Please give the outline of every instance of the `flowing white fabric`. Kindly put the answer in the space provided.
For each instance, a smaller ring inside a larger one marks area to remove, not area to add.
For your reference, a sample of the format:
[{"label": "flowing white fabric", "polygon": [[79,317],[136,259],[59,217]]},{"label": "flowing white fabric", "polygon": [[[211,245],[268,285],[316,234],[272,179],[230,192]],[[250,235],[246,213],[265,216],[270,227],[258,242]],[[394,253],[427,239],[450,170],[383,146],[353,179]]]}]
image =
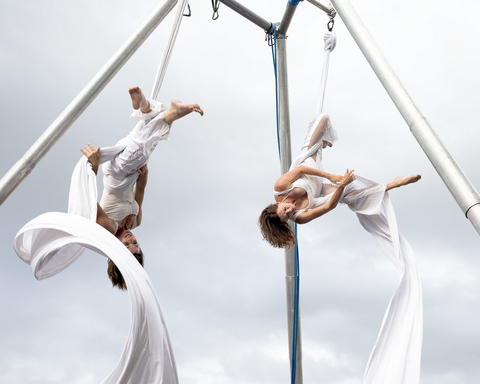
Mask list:
[{"label": "flowing white fabric", "polygon": [[156,99],[157,97],[167,70],[170,58],[173,51],[173,47],[176,40],[183,16],[183,14],[185,7],[188,2],[187,0],[179,0],[178,3],[176,16],[173,22],[171,33],[164,50],[162,58],[158,68],[151,96],[152,99]]},{"label": "flowing white fabric", "polygon": [[[102,383],[107,384],[121,383],[126,384],[178,384],[178,378],[172,348],[164,315],[153,286],[147,274],[135,258],[119,240],[102,227],[96,224],[97,195],[96,178],[86,157],[82,157],[74,170],[70,189],[68,214],[55,212],[46,213],[30,221],[18,232],[14,241],[14,248],[21,259],[30,264],[35,277],[40,280],[50,277],[60,272],[71,264],[88,248],[112,260],[120,270],[126,282],[132,310],[132,322],[125,346],[118,365]],[[124,148],[119,146],[101,149],[102,162],[113,159]]]},{"label": "flowing white fabric", "polygon": [[[398,270],[400,280],[387,309],[378,337],[367,364],[364,379],[364,384],[418,384],[420,380],[420,370],[423,327],[422,291],[414,254],[409,244],[398,230],[395,213],[385,184],[380,184],[356,175],[356,180],[346,187],[340,202],[346,204],[355,212],[361,224],[377,241]],[[328,124],[321,139],[308,151],[309,143],[316,126],[312,123],[319,122],[323,114],[314,119],[310,125],[301,154],[294,161],[290,169],[302,164],[322,170],[322,140],[337,138],[336,131]],[[318,180],[313,182],[307,179],[303,185],[308,189],[309,208],[315,208],[328,202],[332,197],[335,186],[323,182],[322,178],[304,175]],[[310,158],[316,152],[316,162]],[[298,215],[299,211],[292,217],[293,221]],[[284,194],[288,191],[284,191],[276,194]]]}]

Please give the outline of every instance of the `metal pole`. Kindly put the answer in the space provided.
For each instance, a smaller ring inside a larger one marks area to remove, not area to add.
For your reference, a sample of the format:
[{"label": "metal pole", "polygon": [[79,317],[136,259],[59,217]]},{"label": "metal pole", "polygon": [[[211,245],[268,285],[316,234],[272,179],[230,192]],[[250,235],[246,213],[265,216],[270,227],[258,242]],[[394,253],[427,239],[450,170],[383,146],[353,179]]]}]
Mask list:
[{"label": "metal pole", "polygon": [[263,29],[267,34],[272,34],[274,29],[273,23],[267,21],[250,10],[241,4],[234,0],[220,0],[221,3],[223,3],[230,8],[246,18],[255,24]]},{"label": "metal pole", "polygon": [[325,6],[324,5],[320,3],[315,0],[306,0],[310,3],[314,5],[326,13],[329,14],[331,13],[331,9],[329,7]]},{"label": "metal pole", "polygon": [[[282,174],[288,172],[292,161],[291,150],[290,125],[288,90],[287,59],[286,54],[286,40],[285,36],[281,36],[276,39],[277,49],[277,65],[279,118],[279,132],[281,159],[281,170]],[[293,339],[294,305],[295,267],[295,250],[285,250],[286,287],[288,332],[289,344],[290,360],[292,359]],[[296,345],[295,376],[295,384],[303,384],[302,359],[302,351],[300,317],[298,309],[297,347]]]},{"label": "metal pole", "polygon": [[372,68],[405,120],[414,136],[466,216],[471,222],[480,235],[480,196],[465,174],[447,150],[429,123],[416,106],[384,57],[376,43],[348,0],[331,0],[334,6]]},{"label": "metal pole", "polygon": [[281,36],[284,35],[286,36],[286,33],[289,27],[294,14],[296,10],[298,5],[294,5],[289,2],[287,2],[287,6],[280,24],[280,26],[277,33]]},{"label": "metal pole", "polygon": [[153,11],[103,67],[31,147],[23,156],[4,176],[0,181],[0,206],[27,176],[44,156],[76,120],[136,51],[173,8],[178,0],[166,0]]}]

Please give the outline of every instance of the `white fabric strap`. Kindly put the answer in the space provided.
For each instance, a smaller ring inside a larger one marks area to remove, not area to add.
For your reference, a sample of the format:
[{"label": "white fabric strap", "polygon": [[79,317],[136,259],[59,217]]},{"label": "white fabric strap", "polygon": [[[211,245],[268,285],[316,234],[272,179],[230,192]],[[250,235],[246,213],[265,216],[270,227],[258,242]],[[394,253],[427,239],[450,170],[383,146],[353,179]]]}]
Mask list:
[{"label": "white fabric strap", "polygon": [[151,95],[151,99],[156,99],[164,79],[169,62],[180,26],[183,17],[183,13],[188,0],[179,0],[177,7],[177,13],[175,18],[173,24],[171,32],[170,37],[164,49],[163,56],[158,69],[154,83],[153,89]]},{"label": "white fabric strap", "polygon": [[336,34],[333,32],[326,32],[324,36],[324,48],[325,54],[324,65],[321,78],[320,85],[320,89],[317,106],[316,115],[319,115],[323,110],[323,106],[327,80],[328,76],[329,63],[330,57],[330,52],[333,51],[336,45]]}]

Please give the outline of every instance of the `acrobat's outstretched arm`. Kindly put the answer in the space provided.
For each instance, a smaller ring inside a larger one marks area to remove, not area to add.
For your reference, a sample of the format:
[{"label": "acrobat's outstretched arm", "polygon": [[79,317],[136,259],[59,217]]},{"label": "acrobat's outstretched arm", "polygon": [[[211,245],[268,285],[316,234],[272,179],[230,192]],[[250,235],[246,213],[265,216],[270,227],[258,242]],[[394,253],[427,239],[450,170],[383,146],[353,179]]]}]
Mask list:
[{"label": "acrobat's outstretched arm", "polygon": [[282,191],[287,190],[291,187],[293,182],[303,175],[311,175],[325,178],[329,180],[334,184],[338,185],[343,180],[343,176],[331,174],[317,169],[302,165],[300,165],[280,177],[275,184],[274,189],[276,191]]}]

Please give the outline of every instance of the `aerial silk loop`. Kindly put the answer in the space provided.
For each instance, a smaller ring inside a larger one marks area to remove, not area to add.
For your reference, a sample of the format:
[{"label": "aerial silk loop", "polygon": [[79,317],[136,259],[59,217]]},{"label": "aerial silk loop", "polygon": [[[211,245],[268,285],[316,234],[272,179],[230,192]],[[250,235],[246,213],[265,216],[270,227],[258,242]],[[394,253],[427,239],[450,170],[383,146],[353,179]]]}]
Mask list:
[{"label": "aerial silk loop", "polygon": [[166,44],[164,50],[163,55],[158,68],[154,83],[153,88],[151,95],[151,99],[157,99],[160,89],[164,79],[173,49],[184,14],[183,13],[188,2],[187,0],[179,0],[178,2],[176,15],[173,21],[172,29],[170,35],[169,39]]},{"label": "aerial silk loop", "polygon": [[[40,280],[53,276],[69,266],[88,248],[103,256],[111,259],[120,270],[127,285],[132,312],[132,319],[129,333],[118,365],[101,384],[136,384],[140,383],[159,384],[178,384],[178,377],[170,339],[165,318],[153,286],[146,272],[135,258],[117,238],[96,223],[97,196],[96,177],[86,157],[82,157],[73,172],[70,190],[68,213],[51,212],[41,215],[27,223],[17,234],[14,241],[14,248],[21,259],[30,264],[35,277]],[[123,146],[102,148],[100,162],[108,161],[123,150]]]},{"label": "aerial silk loop", "polygon": [[[394,210],[388,193],[383,186],[357,175],[352,187],[353,192],[343,197],[340,202],[347,204],[355,212],[363,228],[372,235],[398,270],[399,282],[387,308],[378,336],[365,369],[364,384],[418,384],[420,380],[421,352],[423,333],[423,309],[421,284],[417,269],[415,256],[411,247],[399,231]],[[324,37],[325,59],[317,107],[317,116],[310,124],[310,128],[316,127],[321,119],[327,79],[330,53],[336,47],[336,35],[332,32],[327,32]],[[290,170],[298,166],[322,148],[322,139],[293,160]],[[327,203],[333,194],[316,196],[312,209]],[[295,275],[298,280],[298,247],[295,251],[296,262]],[[292,360],[292,376],[291,382],[294,383],[295,364]],[[298,288],[296,284],[295,302],[298,298]],[[332,142],[338,137],[330,134]],[[294,314],[298,304],[294,302]],[[293,360],[294,356],[295,346],[292,352]],[[294,342],[296,336],[294,328]],[[305,143],[308,147],[309,140]]]},{"label": "aerial silk loop", "polygon": [[[399,272],[399,282],[387,308],[377,339],[369,358],[364,375],[364,384],[418,384],[420,380],[421,353],[423,333],[423,313],[421,284],[417,270],[415,256],[410,246],[398,229],[395,213],[388,193],[382,186],[356,175],[357,179],[352,184],[357,192],[353,192],[351,196],[343,197],[340,202],[348,204],[351,209],[355,211],[361,224],[377,241]],[[310,123],[310,127],[316,127],[321,120],[328,72],[330,53],[336,46],[336,35],[332,32],[327,32],[324,36],[325,61],[323,69],[317,106],[317,117]],[[294,160],[290,169],[298,166],[321,149],[322,139]],[[328,202],[332,194],[320,196],[314,199],[313,209]],[[376,199],[382,205],[373,204]]]}]

